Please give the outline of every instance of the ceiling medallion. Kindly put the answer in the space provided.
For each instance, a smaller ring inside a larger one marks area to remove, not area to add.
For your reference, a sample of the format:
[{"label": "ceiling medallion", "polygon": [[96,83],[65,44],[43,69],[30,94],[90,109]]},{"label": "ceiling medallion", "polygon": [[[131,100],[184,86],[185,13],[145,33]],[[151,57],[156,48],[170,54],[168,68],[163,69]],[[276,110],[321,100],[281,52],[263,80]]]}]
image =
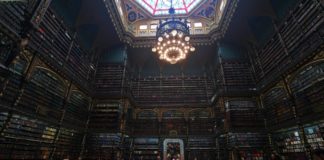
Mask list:
[{"label": "ceiling medallion", "polygon": [[175,13],[175,9],[172,6],[172,0],[171,1],[171,6],[169,10],[169,14],[170,14],[172,18],[170,19],[160,20],[159,26],[158,26],[156,34],[156,43],[154,47],[152,48],[152,52],[156,52],[159,54],[159,58],[168,62],[172,64],[175,64],[181,60],[185,59],[187,56],[189,52],[194,52],[195,48],[191,45],[190,44],[190,32],[189,27],[187,24],[187,20],[185,19],[176,18],[174,17]]}]

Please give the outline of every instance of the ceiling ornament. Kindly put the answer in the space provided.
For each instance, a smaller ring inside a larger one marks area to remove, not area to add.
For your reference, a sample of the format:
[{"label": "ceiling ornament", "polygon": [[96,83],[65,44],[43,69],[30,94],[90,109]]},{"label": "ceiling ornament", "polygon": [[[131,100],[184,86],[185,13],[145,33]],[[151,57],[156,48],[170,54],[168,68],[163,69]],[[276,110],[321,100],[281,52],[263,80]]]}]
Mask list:
[{"label": "ceiling ornament", "polygon": [[[155,45],[156,39],[155,34],[152,36],[143,36],[139,37],[129,28],[133,28],[134,24],[135,24],[144,20],[156,20],[162,18],[166,18],[167,15],[161,16],[156,17],[156,16],[151,17],[145,12],[141,12],[141,7],[134,5],[137,4],[136,0],[103,0],[116,31],[120,39],[124,42],[135,48],[150,48]],[[189,20],[201,17],[204,19],[204,17],[213,17],[210,19],[206,19],[207,22],[213,22],[214,24],[208,26],[208,32],[203,34],[198,34],[192,33],[190,39],[190,43],[196,46],[209,45],[222,38],[225,34],[239,2],[239,0],[205,0],[204,3],[200,2],[200,4],[193,9],[192,14],[183,14],[185,15],[177,14],[182,18],[188,18]],[[219,15],[219,10],[223,10],[221,11],[221,15]],[[136,12],[137,14],[132,13],[132,11]],[[128,6],[124,4],[131,4]],[[212,6],[214,10],[210,8]],[[214,14],[216,18],[212,16]],[[128,18],[129,12],[130,14]]]}]

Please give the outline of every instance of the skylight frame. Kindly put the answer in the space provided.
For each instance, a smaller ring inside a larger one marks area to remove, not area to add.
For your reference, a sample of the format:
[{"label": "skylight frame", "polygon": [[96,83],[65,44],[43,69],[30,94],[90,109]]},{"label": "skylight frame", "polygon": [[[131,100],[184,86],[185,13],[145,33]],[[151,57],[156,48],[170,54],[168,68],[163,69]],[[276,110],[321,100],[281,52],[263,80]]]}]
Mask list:
[{"label": "skylight frame", "polygon": [[[167,15],[170,13],[168,11],[171,6],[170,0],[133,0],[144,9],[149,12],[152,16],[162,16]],[[196,6],[202,2],[204,0],[174,0],[173,5],[173,6],[175,9],[175,14],[178,15],[183,15],[190,14],[190,12],[194,10]]]}]

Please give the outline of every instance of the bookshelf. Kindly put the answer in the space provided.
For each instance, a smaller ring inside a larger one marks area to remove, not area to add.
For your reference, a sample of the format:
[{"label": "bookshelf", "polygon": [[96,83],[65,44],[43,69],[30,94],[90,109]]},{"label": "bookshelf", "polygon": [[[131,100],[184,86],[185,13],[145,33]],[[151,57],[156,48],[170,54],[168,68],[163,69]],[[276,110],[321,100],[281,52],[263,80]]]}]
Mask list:
[{"label": "bookshelf", "polygon": [[228,159],[227,144],[227,134],[222,134],[218,136],[217,135],[216,142],[217,158],[218,159]]},{"label": "bookshelf", "polygon": [[81,144],[83,136],[83,134],[82,130],[78,130],[72,128],[74,127],[62,127],[60,130],[60,132],[57,143],[55,144],[57,145],[54,156],[52,157],[55,159],[63,159],[65,158],[76,159],[79,157],[81,150]]},{"label": "bookshelf", "polygon": [[323,24],[322,16],[317,16],[322,14],[322,4],[318,1],[307,0],[303,0],[298,2],[288,14],[281,22],[274,22],[274,25],[277,30],[265,45],[259,48],[257,48],[254,57],[252,55],[255,68],[257,68],[256,75],[260,75],[256,82],[264,84],[269,83],[275,80],[275,78],[278,78],[278,72],[282,73],[291,67],[295,65],[303,60],[307,57],[313,55],[315,50],[320,49],[323,42],[323,37],[321,29]]},{"label": "bookshelf", "polygon": [[109,96],[121,96],[122,92],[123,74],[124,68],[125,66],[121,64],[99,64],[97,72],[95,81],[96,95],[100,96],[104,95]]},{"label": "bookshelf", "polygon": [[236,157],[240,159],[259,159],[263,160],[265,157],[264,153],[265,151],[265,147],[267,144],[267,137],[265,133],[260,133],[246,132],[244,133],[228,133],[228,140],[227,144],[231,152],[229,152],[229,157]]},{"label": "bookshelf", "polygon": [[316,149],[324,149],[324,122],[323,120],[321,121],[314,122],[310,124],[305,124],[304,126],[304,130],[308,144],[310,144],[311,148],[315,150]]},{"label": "bookshelf", "polygon": [[323,108],[321,107],[323,103],[322,100],[324,98],[323,94],[324,74],[324,69],[323,71],[324,63],[322,62],[318,63],[316,63],[305,67],[296,74],[296,76],[292,80],[290,84],[290,87],[296,99],[296,105],[297,105],[296,109],[298,114],[304,122],[305,123],[318,119],[322,119],[321,117],[324,112]]},{"label": "bookshelf", "polygon": [[15,2],[1,2],[0,5],[0,10],[2,11],[0,15],[1,18],[0,25],[4,27],[10,31],[12,35],[13,34],[14,34],[18,36],[23,30],[23,24],[25,20],[26,16],[25,13],[26,15],[27,6],[25,2],[21,1],[17,1]]},{"label": "bookshelf", "polygon": [[149,160],[154,159],[158,159],[159,156],[161,156],[160,152],[160,146],[159,139],[157,138],[146,137],[144,138],[134,138],[133,153],[133,154],[132,158],[137,159]]},{"label": "bookshelf", "polygon": [[89,112],[89,108],[90,102],[88,97],[83,93],[77,90],[73,90],[70,95],[63,122],[63,124],[69,124],[81,129],[85,128],[86,122],[87,121],[86,117],[88,117]]},{"label": "bookshelf", "polygon": [[[32,66],[31,71],[31,75],[21,89],[21,83],[25,78],[24,73],[30,61],[24,58],[25,52],[18,56],[13,64],[10,64],[8,68],[1,66],[1,87],[1,95],[0,99],[2,112],[0,117],[2,132],[4,136],[1,136],[1,148],[0,159],[48,159],[52,151],[55,159],[61,159],[66,158],[77,159],[80,153],[82,138],[83,140],[84,132],[88,115],[89,99],[87,93],[87,88],[94,70],[91,60],[95,59],[96,54],[86,50],[80,45],[79,35],[70,29],[51,7],[46,12],[38,29],[30,33],[31,37],[27,48],[28,56],[34,54],[40,62],[41,66]],[[26,31],[25,17],[30,16],[28,12],[34,7],[29,3],[17,1],[18,2],[1,2],[0,25],[1,30],[0,47],[0,61],[1,65],[5,63],[16,42],[20,41],[19,37]],[[80,86],[85,93],[77,91],[72,91],[70,97],[66,97],[67,89],[67,81],[63,79],[70,79],[76,85]],[[67,99],[66,111],[64,108],[66,99]],[[63,119],[62,126],[59,122]],[[57,140],[54,138],[58,135]]]},{"label": "bookshelf", "polygon": [[255,131],[253,132],[265,130],[264,129],[263,117],[261,112],[262,111],[257,108],[256,100],[247,100],[241,99],[243,100],[229,100],[225,102],[226,111],[227,113],[227,117],[225,118],[228,118],[230,122],[229,131]]},{"label": "bookshelf", "polygon": [[10,104],[14,103],[15,99],[15,98],[18,94],[19,88],[23,78],[22,76],[22,72],[26,69],[27,65],[27,62],[23,60],[19,59],[16,64],[15,66],[11,65],[9,70],[6,68],[1,68],[3,69],[1,73],[4,73],[2,74],[3,82],[1,86],[0,84],[2,91],[2,96],[0,96],[0,99],[4,106],[8,107],[11,105]]},{"label": "bookshelf", "polygon": [[228,133],[228,145],[229,147],[248,148],[256,148],[261,149],[265,146],[267,145],[267,137],[265,133],[255,133],[251,132],[241,133],[230,133],[232,132]]},{"label": "bookshelf", "polygon": [[14,44],[14,42],[12,38],[11,38],[5,33],[1,31],[0,32],[0,38],[1,36],[0,41],[0,62],[1,64],[5,64],[5,63],[9,56],[13,48],[12,48]]},{"label": "bookshelf", "polygon": [[273,135],[273,143],[275,147],[275,148],[280,154],[285,156],[288,157],[296,157],[302,155],[304,155],[305,149],[303,145],[301,140],[301,136],[298,131],[298,128],[296,127],[291,127],[293,128],[289,128],[275,132]]},{"label": "bookshelf", "polygon": [[[215,154],[216,156],[215,151],[211,150],[202,149],[200,150],[193,150],[188,153],[188,160],[204,159],[209,160],[214,160]],[[214,158],[211,158],[212,157]]]},{"label": "bookshelf", "polygon": [[320,81],[324,79],[324,69],[323,71],[324,66],[324,62],[320,62],[318,63],[312,64],[305,67],[301,70],[296,75],[290,84],[290,89],[291,87],[292,92],[299,92],[304,90],[311,86],[315,83]]},{"label": "bookshelf", "polygon": [[188,142],[187,147],[189,150],[198,150],[205,149],[214,150],[215,148],[215,139],[212,137],[205,136],[204,138],[197,136],[198,137],[191,136],[188,138]]},{"label": "bookshelf", "polygon": [[87,145],[85,153],[85,158],[106,159],[115,159],[115,158],[117,155],[118,148],[121,142],[121,136],[120,134],[110,133],[94,133],[94,132],[87,135]]},{"label": "bookshelf", "polygon": [[158,159],[159,156],[160,158],[159,153],[159,151],[155,149],[148,149],[142,150],[136,149],[132,152],[134,152],[133,155],[134,158],[137,159],[149,160],[154,159]]},{"label": "bookshelf", "polygon": [[208,104],[214,90],[214,86],[213,82],[212,77],[207,77],[203,75],[192,75],[181,74],[177,75],[173,75],[151,76],[141,76],[136,78],[133,76],[131,80],[133,85],[132,88],[132,94],[137,104],[143,106],[152,106],[152,104],[158,105],[177,105],[185,103],[188,104]]},{"label": "bookshelf", "polygon": [[120,117],[122,109],[119,102],[118,101],[114,101],[108,102],[110,101],[106,102],[99,102],[94,105],[92,110],[90,114],[90,119],[89,128],[94,131],[97,130],[111,133],[118,132],[118,131],[120,127]]},{"label": "bookshelf", "polygon": [[39,57],[53,68],[58,71],[65,75],[68,75],[71,80],[72,78],[74,82],[84,87],[88,87],[89,81],[89,75],[93,74],[94,71],[93,66],[90,55],[90,51],[85,50],[80,44],[79,36],[76,32],[72,32],[71,30],[51,7],[49,7],[44,16],[37,31],[33,32],[32,31],[29,47],[31,50],[36,51]]},{"label": "bookshelf", "polygon": [[[294,58],[300,57],[310,52],[304,52],[308,49],[299,50],[301,45],[302,46],[309,48],[309,47],[321,45],[321,43],[324,41],[317,38],[316,39],[320,41],[312,40],[307,42],[307,40],[310,40],[309,37],[317,36],[315,32],[319,29],[323,21],[319,15],[322,13],[322,10],[320,2],[313,1],[309,0],[305,0],[300,2],[291,12],[291,14],[287,16],[284,22],[279,27],[279,32],[283,39],[285,43],[289,53],[291,53]],[[305,41],[309,45],[304,45]],[[316,44],[311,44],[314,42]]]},{"label": "bookshelf", "polygon": [[[21,115],[14,113],[7,127],[4,131],[1,140],[1,146],[0,157],[7,159],[7,158],[12,159],[19,159],[23,158],[34,159],[44,159],[48,158],[52,145],[53,140],[57,130],[57,127],[43,120]],[[7,114],[6,113],[2,113],[2,117]]]},{"label": "bookshelf", "polygon": [[266,93],[263,97],[263,101],[267,119],[267,121],[269,128],[273,128],[273,129],[281,127],[291,123],[295,124],[295,120],[293,111],[291,106],[291,102],[288,97],[283,87],[274,87],[266,92]]},{"label": "bookshelf", "polygon": [[249,63],[232,60],[222,60],[222,63],[225,83],[225,87],[228,92],[235,91],[244,91],[253,89],[255,84],[253,78]]},{"label": "bookshelf", "polygon": [[188,135],[212,135],[214,132],[214,128],[215,122],[214,124],[214,119],[210,118],[207,118],[203,119],[192,119],[187,122],[188,124]]},{"label": "bookshelf", "polygon": [[33,73],[25,89],[17,106],[18,110],[36,114],[46,117],[53,120],[53,121],[57,121],[61,118],[64,95],[66,88],[64,82],[59,79],[56,75],[47,71],[43,69],[36,69]]}]

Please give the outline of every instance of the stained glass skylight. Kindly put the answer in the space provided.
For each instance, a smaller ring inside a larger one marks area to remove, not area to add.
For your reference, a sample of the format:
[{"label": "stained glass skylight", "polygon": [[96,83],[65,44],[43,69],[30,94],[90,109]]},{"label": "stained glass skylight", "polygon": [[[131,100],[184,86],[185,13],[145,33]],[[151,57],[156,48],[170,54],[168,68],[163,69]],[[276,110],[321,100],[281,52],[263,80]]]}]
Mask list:
[{"label": "stained glass skylight", "polygon": [[[135,1],[154,16],[165,15],[169,14],[168,11],[171,6],[171,0],[135,0]],[[175,10],[175,14],[187,14],[191,12],[202,0],[173,0],[173,7]]]}]

